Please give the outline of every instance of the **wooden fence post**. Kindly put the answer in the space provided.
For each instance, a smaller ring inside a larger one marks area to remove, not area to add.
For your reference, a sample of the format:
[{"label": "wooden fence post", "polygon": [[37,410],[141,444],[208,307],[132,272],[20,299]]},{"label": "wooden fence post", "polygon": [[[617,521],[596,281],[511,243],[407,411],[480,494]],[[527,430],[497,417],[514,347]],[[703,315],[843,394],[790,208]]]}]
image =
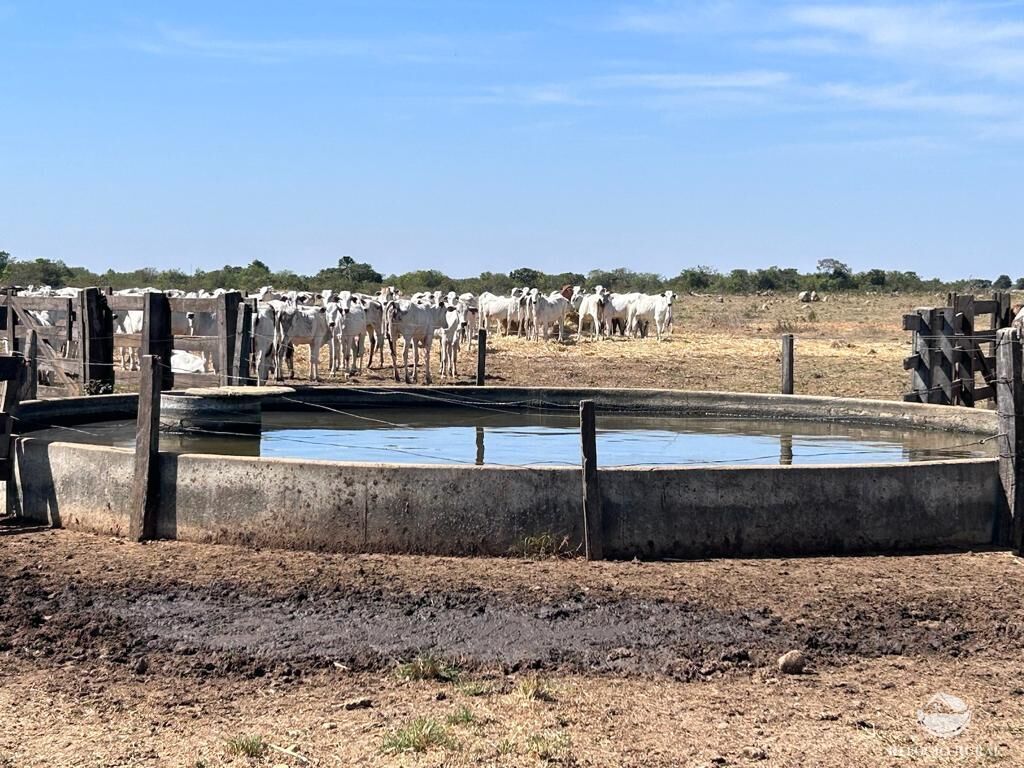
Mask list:
[{"label": "wooden fence post", "polygon": [[781,390],[782,394],[790,395],[794,393],[794,338],[793,334],[783,334],[781,338],[782,349],[781,356]]},{"label": "wooden fence post", "polygon": [[217,368],[222,386],[228,386],[234,383],[232,375],[235,355],[236,336],[239,308],[242,298],[240,292],[225,292],[218,297],[217,320],[217,326],[219,341],[217,349]]},{"label": "wooden fence post", "polygon": [[114,381],[113,356],[113,318],[104,296],[96,287],[84,288],[78,295],[77,317],[81,358],[80,371],[80,385],[83,393],[89,394],[108,393],[113,391]]},{"label": "wooden fence post", "polygon": [[593,400],[582,400],[580,405],[581,450],[582,458],[582,506],[585,550],[586,560],[600,560],[604,558],[603,547],[603,523],[597,463],[595,406]]},{"label": "wooden fence post", "polygon": [[250,360],[252,353],[252,343],[251,332],[254,307],[249,301],[243,300],[238,304],[235,333],[234,355],[232,367],[232,384],[236,386],[243,386],[251,383],[249,378]]},{"label": "wooden fence post", "polygon": [[484,386],[485,382],[487,331],[485,328],[479,328],[477,343],[478,344],[477,355],[476,386]]},{"label": "wooden fence post", "polygon": [[149,292],[143,294],[143,327],[140,353],[140,357],[155,356],[160,361],[159,390],[171,390],[174,385],[174,376],[171,366],[173,347],[172,320],[169,300],[165,293]]},{"label": "wooden fence post", "polygon": [[37,398],[38,386],[38,358],[39,354],[38,335],[35,330],[31,330],[27,333],[24,354],[26,369],[18,400],[33,400]]},{"label": "wooden fence post", "polygon": [[997,329],[996,356],[996,400],[997,404],[1000,475],[1006,506],[1007,519],[1003,538],[1008,537],[1011,546],[1019,555],[1024,545],[1022,538],[1024,531],[1024,471],[1024,385],[1021,340],[1017,330],[1012,328]]},{"label": "wooden fence post", "polygon": [[137,433],[134,475],[130,505],[129,538],[135,542],[155,538],[160,496],[159,455],[160,382],[161,359],[152,355],[141,357],[137,425]]}]

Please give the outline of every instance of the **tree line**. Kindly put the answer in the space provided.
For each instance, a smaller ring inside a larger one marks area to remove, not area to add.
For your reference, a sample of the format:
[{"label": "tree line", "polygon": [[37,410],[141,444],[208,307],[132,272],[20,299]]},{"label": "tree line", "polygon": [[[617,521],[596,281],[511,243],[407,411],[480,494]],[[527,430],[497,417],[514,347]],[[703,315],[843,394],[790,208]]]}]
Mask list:
[{"label": "tree line", "polygon": [[0,284],[20,286],[96,286],[116,289],[146,287],[192,291],[231,288],[252,291],[270,285],[277,289],[318,291],[326,288],[374,293],[383,285],[395,285],[407,293],[433,290],[480,293],[486,290],[503,295],[518,286],[535,287],[546,292],[560,289],[563,285],[602,285],[614,292],[635,291],[657,293],[670,288],[678,293],[735,293],[816,291],[821,292],[854,291],[901,292],[1007,290],[1011,288],[1024,289],[1024,276],[1014,281],[1005,273],[993,280],[975,279],[944,281],[935,278],[925,279],[912,271],[873,269],[857,273],[844,263],[834,259],[820,260],[814,273],[773,266],[755,270],[739,269],[723,272],[707,266],[687,267],[672,277],[624,268],[591,271],[585,274],[572,272],[549,273],[523,266],[508,273],[485,272],[475,277],[453,277],[437,270],[417,270],[400,274],[383,275],[368,264],[345,255],[335,265],[306,276],[289,270],[274,271],[257,258],[246,266],[225,265],[221,269],[186,272],[177,269],[161,270],[146,268],[123,271],[110,269],[101,273],[49,259],[19,260],[0,250]]}]

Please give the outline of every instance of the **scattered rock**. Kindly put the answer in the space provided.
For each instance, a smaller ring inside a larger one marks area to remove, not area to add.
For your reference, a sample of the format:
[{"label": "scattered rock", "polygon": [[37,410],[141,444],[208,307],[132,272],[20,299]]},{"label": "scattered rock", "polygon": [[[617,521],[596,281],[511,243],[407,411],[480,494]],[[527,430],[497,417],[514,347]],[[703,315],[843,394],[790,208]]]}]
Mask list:
[{"label": "scattered rock", "polygon": [[349,711],[359,709],[369,708],[373,705],[371,699],[367,697],[362,697],[353,699],[343,702],[342,708]]},{"label": "scattered rock", "polygon": [[333,730],[337,728],[337,724],[333,722],[324,722],[321,727],[324,730]]},{"label": "scattered rock", "polygon": [[823,711],[818,714],[817,720],[822,721],[835,721],[839,720],[840,716],[838,713]]},{"label": "scattered rock", "polygon": [[148,669],[148,663],[145,657],[140,657],[133,667],[133,670],[135,673],[140,675],[145,674]]},{"label": "scattered rock", "polygon": [[443,701],[447,699],[447,694],[443,691],[439,691],[434,695],[434,700],[439,701]]},{"label": "scattered rock", "polygon": [[807,662],[806,656],[800,650],[791,650],[781,656],[778,660],[778,667],[781,672],[785,674],[802,674],[806,666]]},{"label": "scattered rock", "polygon": [[741,753],[744,758],[755,761],[766,760],[768,756],[767,752],[760,747],[748,746],[743,748]]}]

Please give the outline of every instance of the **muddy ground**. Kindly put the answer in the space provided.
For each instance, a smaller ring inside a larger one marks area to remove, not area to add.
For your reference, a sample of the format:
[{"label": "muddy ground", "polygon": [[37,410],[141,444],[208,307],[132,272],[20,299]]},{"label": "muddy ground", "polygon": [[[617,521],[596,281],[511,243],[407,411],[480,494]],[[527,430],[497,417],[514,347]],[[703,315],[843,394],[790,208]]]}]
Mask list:
[{"label": "muddy ground", "polygon": [[[481,559],[324,555],[159,542],[139,545],[84,534],[6,526],[0,539],[0,705],[7,716],[0,737],[0,765],[544,765],[785,765],[906,764],[906,753],[957,745],[974,750],[957,764],[1024,764],[1024,607],[1022,562],[1003,552],[829,559],[589,564],[578,560]],[[969,730],[954,740],[935,739],[919,728],[914,712],[939,691],[962,697],[973,709]],[[422,753],[390,751],[386,740],[417,718],[429,718],[446,738]],[[775,659],[790,648],[805,651],[811,664],[803,676],[780,675]],[[443,679],[401,680],[402,663],[418,658],[441,668]],[[259,736],[264,754],[255,758],[230,754],[239,736]]]}]

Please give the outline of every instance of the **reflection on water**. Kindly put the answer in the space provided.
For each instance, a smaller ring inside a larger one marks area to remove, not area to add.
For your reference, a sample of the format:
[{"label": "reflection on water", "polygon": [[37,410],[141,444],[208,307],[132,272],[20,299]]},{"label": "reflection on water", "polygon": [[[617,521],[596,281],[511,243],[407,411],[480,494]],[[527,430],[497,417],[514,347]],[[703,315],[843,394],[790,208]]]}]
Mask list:
[{"label": "reflection on water", "polygon": [[[580,465],[579,420],[575,408],[563,413],[507,412],[491,408],[485,410],[451,409],[361,409],[350,416],[332,413],[265,413],[261,437],[161,435],[161,450],[180,453],[205,453],[357,461],[523,465]],[[979,446],[975,435],[815,422],[598,414],[598,454],[600,466],[734,464],[814,464],[892,462],[993,456],[994,440]],[[83,425],[74,431],[53,429],[33,434],[48,439],[134,447],[134,423],[122,421]]]}]

